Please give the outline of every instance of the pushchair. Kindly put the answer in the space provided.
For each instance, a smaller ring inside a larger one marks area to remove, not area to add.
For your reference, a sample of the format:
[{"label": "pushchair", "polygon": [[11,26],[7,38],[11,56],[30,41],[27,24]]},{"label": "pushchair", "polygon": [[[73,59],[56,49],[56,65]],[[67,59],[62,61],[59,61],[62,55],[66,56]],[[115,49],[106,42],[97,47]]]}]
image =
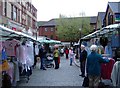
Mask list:
[{"label": "pushchair", "polygon": [[48,54],[46,59],[45,62],[45,67],[48,68],[54,68],[53,56],[50,54]]}]

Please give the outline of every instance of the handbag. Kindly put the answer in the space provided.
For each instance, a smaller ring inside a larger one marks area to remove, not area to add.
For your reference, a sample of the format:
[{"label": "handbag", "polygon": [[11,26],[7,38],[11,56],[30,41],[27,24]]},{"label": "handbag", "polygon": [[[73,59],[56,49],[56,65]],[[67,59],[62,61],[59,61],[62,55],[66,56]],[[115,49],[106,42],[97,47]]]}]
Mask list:
[{"label": "handbag", "polygon": [[86,78],[85,76],[83,82],[82,86],[85,87],[89,87],[89,79],[87,75]]}]

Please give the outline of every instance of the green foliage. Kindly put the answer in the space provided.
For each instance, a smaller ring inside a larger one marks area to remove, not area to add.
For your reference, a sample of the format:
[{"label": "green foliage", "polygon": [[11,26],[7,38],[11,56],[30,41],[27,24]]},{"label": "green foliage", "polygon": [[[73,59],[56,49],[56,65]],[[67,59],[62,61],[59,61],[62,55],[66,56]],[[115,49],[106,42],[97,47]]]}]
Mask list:
[{"label": "green foliage", "polygon": [[90,18],[88,17],[72,17],[68,18],[64,16],[59,16],[61,17],[57,20],[56,24],[57,22],[57,27],[56,25],[57,29],[57,33],[56,34],[58,35],[59,39],[64,39],[66,41],[74,42],[79,40],[80,36],[80,30],[79,30],[81,27],[81,36],[82,36],[86,35],[90,33],[92,29],[90,25]]}]

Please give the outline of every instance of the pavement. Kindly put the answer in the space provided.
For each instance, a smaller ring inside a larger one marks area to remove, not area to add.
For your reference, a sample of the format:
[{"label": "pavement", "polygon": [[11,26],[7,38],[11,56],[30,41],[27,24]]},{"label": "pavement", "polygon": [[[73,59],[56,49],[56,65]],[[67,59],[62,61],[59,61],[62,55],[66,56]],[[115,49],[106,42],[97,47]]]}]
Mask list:
[{"label": "pavement", "polygon": [[78,67],[80,67],[80,64],[79,59],[75,59],[74,62],[74,64]]},{"label": "pavement", "polygon": [[58,69],[51,68],[47,68],[47,70],[42,70],[37,68],[33,69],[33,72],[31,76],[30,75],[30,79],[27,84],[25,81],[25,79],[21,79],[20,83],[19,81],[17,85],[18,87],[21,86],[19,87],[24,86],[30,86],[28,87],[33,86],[72,86],[70,87],[75,86],[77,87],[80,86],[78,87],[82,86],[83,81],[84,77],[83,79],[80,75],[79,77],[80,72],[79,65],[78,61],[74,62],[72,66],[70,66],[70,60],[65,59],[65,57],[61,57],[61,59],[60,68]]}]

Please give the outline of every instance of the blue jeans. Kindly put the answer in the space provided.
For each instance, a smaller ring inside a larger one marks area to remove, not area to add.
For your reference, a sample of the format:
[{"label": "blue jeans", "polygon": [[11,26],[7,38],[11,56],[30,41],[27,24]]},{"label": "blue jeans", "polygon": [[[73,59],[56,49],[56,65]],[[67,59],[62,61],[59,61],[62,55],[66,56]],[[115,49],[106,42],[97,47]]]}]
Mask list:
[{"label": "blue jeans", "polygon": [[72,65],[73,59],[74,58],[70,58],[70,65]]},{"label": "blue jeans", "polygon": [[45,58],[41,58],[41,65],[40,69],[44,69],[45,67]]}]

